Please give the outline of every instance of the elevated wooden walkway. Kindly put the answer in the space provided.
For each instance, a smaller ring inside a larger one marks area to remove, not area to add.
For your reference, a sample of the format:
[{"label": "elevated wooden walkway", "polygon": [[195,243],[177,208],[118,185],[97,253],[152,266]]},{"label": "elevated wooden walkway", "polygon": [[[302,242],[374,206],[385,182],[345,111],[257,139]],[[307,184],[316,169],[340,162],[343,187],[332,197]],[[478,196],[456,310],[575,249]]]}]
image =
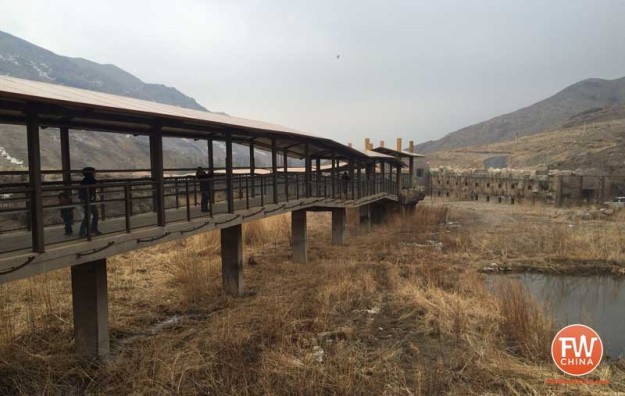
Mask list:
[{"label": "elevated wooden walkway", "polygon": [[[412,180],[402,181],[402,153],[363,152],[328,139],[308,135],[282,126],[100,93],[0,76],[0,122],[24,125],[28,149],[28,171],[0,172],[0,284],[71,266],[76,352],[86,357],[104,356],[109,352],[106,257],[217,229],[221,230],[222,275],[224,291],[235,296],[244,294],[242,223],[291,212],[293,262],[307,262],[306,211],[332,211],[332,242],[343,244],[347,208],[360,208],[361,221],[367,223],[382,216],[386,207],[402,201],[402,187],[411,186]],[[95,185],[79,185],[81,170],[71,167],[70,129],[149,136],[151,168],[142,170],[144,178],[120,178],[118,174],[138,170],[110,169]],[[210,172],[210,211],[200,212],[198,180],[187,174],[194,169],[163,169],[163,137],[205,140],[207,145],[206,169]],[[58,128],[62,169],[44,170],[41,165],[39,133],[41,128]],[[87,216],[87,236],[78,236],[82,213],[96,211],[100,218],[97,236],[90,231],[91,216]],[[239,161],[250,165],[236,170],[233,165],[233,143],[249,147],[249,157]],[[226,152],[225,167],[214,167],[213,142],[223,143]],[[65,235],[60,210],[74,211],[73,234]],[[267,150],[272,166],[261,169],[256,168],[256,150]],[[73,202],[59,203],[59,193],[66,194]]]}]

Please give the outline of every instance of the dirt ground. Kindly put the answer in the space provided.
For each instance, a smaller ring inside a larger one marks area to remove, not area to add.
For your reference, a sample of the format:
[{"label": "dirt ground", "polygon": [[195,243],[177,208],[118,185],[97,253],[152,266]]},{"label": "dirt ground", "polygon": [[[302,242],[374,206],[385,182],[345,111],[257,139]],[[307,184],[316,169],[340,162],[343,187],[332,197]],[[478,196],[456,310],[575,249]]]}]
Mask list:
[{"label": "dirt ground", "polygon": [[450,201],[428,199],[423,204],[435,206],[443,204],[450,208],[452,224],[447,226],[464,228],[465,243],[470,243],[470,250],[475,256],[472,265],[478,269],[487,272],[500,271],[565,273],[578,275],[603,273],[618,276],[625,276],[625,211],[590,206],[563,208],[540,204],[512,205],[504,203],[464,201]]},{"label": "dirt ground", "polygon": [[323,213],[309,213],[309,262],[303,265],[290,262],[290,222],[287,216],[254,223],[244,229],[246,297],[238,299],[222,295],[218,233],[211,233],[109,259],[111,357],[103,361],[84,362],[74,358],[69,275],[67,269],[0,287],[0,394],[383,394],[387,395],[486,394],[612,394],[625,391],[625,366],[622,362],[604,363],[588,378],[608,381],[608,385],[545,385],[547,378],[564,378],[550,361],[549,346],[555,332],[553,323],[516,283],[497,294],[486,289],[483,272],[532,270],[547,272],[597,271],[619,274],[623,267],[622,234],[625,224],[619,213],[598,215],[592,208],[563,209],[468,202],[426,201],[419,204],[416,213],[406,217],[394,216],[384,225],[366,229],[353,222],[357,216],[351,212],[346,246],[330,245],[330,215]]}]

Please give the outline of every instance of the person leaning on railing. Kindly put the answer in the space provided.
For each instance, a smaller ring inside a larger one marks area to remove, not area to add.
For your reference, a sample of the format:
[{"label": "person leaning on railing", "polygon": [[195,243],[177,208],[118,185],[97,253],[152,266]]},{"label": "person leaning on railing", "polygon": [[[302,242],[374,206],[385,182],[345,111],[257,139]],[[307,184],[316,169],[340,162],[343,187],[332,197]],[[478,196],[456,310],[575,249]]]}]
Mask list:
[{"label": "person leaning on railing", "polygon": [[[81,186],[79,190],[79,198],[84,209],[84,216],[81,224],[79,234],[81,238],[87,235],[87,226],[88,218],[91,214],[92,218],[90,225],[91,234],[100,235],[101,233],[98,229],[98,212],[95,204],[96,196],[96,188],[92,186],[97,185],[97,180],[95,178],[95,168],[91,167],[85,167],[82,171],[84,177],[80,184]],[[87,197],[89,202],[89,209],[87,206]]]}]

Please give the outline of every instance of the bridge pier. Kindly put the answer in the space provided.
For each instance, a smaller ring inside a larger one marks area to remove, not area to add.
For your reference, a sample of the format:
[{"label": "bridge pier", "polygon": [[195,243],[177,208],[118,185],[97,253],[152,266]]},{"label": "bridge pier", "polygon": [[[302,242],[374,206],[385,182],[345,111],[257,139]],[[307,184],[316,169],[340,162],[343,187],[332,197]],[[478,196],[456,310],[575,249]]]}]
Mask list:
[{"label": "bridge pier", "polygon": [[370,204],[366,204],[359,207],[359,212],[360,226],[370,228],[371,224],[371,206]]},{"label": "bridge pier", "polygon": [[243,261],[242,236],[242,225],[237,225],[221,229],[221,249],[222,271],[223,288],[225,293],[234,296],[242,296],[244,292]]},{"label": "bridge pier", "polygon": [[333,208],[332,211],[332,245],[343,245],[345,237],[346,213],[346,208]]},{"label": "bridge pier", "polygon": [[306,210],[296,210],[292,212],[292,220],[291,224],[292,232],[292,261],[299,263],[307,263],[307,225]]},{"label": "bridge pier", "polygon": [[375,225],[378,225],[383,223],[385,219],[388,210],[386,206],[382,204],[378,204],[376,203],[370,205],[370,215],[371,223]]},{"label": "bridge pier", "polygon": [[71,267],[72,296],[75,348],[78,355],[84,358],[102,357],[108,355],[110,349],[109,338],[107,277],[106,259],[101,259]]}]

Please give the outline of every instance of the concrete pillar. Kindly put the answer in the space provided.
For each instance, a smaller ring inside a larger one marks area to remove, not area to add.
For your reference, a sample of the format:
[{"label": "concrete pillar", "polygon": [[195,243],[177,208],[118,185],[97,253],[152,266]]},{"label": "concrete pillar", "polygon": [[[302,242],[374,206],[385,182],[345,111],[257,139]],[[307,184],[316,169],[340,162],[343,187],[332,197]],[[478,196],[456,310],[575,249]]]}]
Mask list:
[{"label": "concrete pillar", "polygon": [[370,208],[371,208],[370,204],[366,204],[359,207],[360,226],[363,227],[363,226],[369,228],[371,225],[371,213]]},{"label": "concrete pillar", "polygon": [[225,293],[234,296],[242,296],[244,292],[243,261],[242,236],[242,225],[237,225],[221,229],[221,251],[223,288]]},{"label": "concrete pillar", "polygon": [[377,225],[381,224],[383,222],[386,215],[386,208],[384,205],[380,204],[371,204],[370,215],[372,224]]},{"label": "concrete pillar", "polygon": [[293,250],[292,259],[293,261],[299,263],[307,263],[307,231],[306,210],[297,210],[292,212],[292,252]]},{"label": "concrete pillar", "polygon": [[343,245],[345,237],[346,213],[346,208],[336,208],[332,210],[332,245]]},{"label": "concrete pillar", "polygon": [[108,295],[107,288],[107,279],[106,258],[70,267],[71,268],[74,332],[76,353],[80,356],[86,358],[102,357],[109,353]]}]

